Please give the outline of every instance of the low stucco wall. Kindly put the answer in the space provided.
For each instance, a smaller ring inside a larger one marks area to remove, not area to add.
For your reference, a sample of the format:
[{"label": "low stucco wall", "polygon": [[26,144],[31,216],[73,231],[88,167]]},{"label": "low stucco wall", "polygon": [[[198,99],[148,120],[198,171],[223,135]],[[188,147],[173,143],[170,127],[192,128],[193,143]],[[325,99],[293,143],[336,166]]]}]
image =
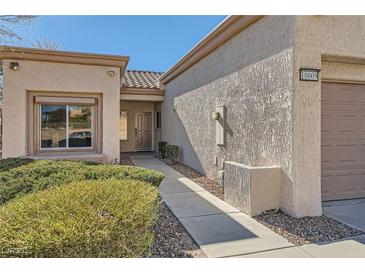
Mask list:
[{"label": "low stucco wall", "polygon": [[[283,171],[282,183],[281,208],[289,210],[293,200],[292,163],[292,137],[293,53],[294,17],[288,16],[265,17],[236,36],[166,85],[165,101],[163,105],[163,139],[181,147],[181,161],[212,178],[217,179],[218,171],[223,169],[223,161],[232,161],[251,166],[281,166]],[[215,122],[212,118],[212,113],[218,105],[224,105],[226,109],[226,146],[216,146]]]},{"label": "low stucco wall", "polygon": [[255,216],[272,209],[279,209],[280,205],[281,171],[280,167],[252,167],[229,161],[224,162],[224,200],[250,216]]},{"label": "low stucco wall", "polygon": [[[4,87],[3,94],[4,98],[3,115],[3,158],[10,157],[23,156],[27,155],[27,91],[36,91],[82,93],[95,93],[102,94],[102,153],[104,153],[109,161],[119,160],[119,126],[120,69],[116,67],[111,67],[44,62],[17,60],[3,60],[4,80]],[[19,63],[19,70],[15,71],[9,69],[9,62],[15,61]],[[111,70],[115,71],[115,76],[111,77],[107,72]]]},{"label": "low stucco wall", "polygon": [[[212,178],[216,178],[224,160],[233,161],[251,166],[279,166],[283,169],[280,204],[280,208],[291,215],[299,217],[321,215],[321,158],[320,154],[321,142],[321,81],[315,82],[299,81],[299,68],[322,68],[320,80],[365,83],[364,69],[365,59],[364,39],[365,33],[365,16],[266,16],[236,36],[166,85],[164,128],[164,139],[182,147],[182,161]],[[221,147],[215,146],[215,127],[211,115],[217,105],[225,105],[227,109],[226,146]],[[176,112],[172,111],[175,103]]]}]

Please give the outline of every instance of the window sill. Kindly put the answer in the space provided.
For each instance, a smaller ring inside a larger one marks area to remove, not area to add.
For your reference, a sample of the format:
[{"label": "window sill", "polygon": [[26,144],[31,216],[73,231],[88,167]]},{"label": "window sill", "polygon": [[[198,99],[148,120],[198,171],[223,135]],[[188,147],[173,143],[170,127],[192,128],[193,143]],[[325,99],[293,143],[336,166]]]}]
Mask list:
[{"label": "window sill", "polygon": [[103,163],[107,163],[108,161],[106,157],[103,153],[98,153],[90,151],[88,152],[73,152],[64,151],[60,152],[56,152],[38,153],[34,155],[27,157],[37,160],[45,159],[54,160],[65,160],[84,161],[89,161]]}]

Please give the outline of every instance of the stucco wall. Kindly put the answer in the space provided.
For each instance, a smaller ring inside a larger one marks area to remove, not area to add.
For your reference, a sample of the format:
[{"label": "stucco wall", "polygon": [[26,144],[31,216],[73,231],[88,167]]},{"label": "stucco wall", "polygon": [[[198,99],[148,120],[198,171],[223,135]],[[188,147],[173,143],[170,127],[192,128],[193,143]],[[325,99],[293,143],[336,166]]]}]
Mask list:
[{"label": "stucco wall", "polygon": [[[4,88],[3,93],[4,97],[3,118],[3,157],[25,156],[27,153],[27,135],[26,131],[27,125],[27,91],[68,92],[102,93],[102,151],[107,157],[110,162],[119,158],[119,107],[120,89],[119,68],[111,67],[44,62],[32,61],[22,61],[16,60],[19,64],[19,70],[15,71],[9,69],[9,63],[13,60],[3,60],[4,78]],[[115,77],[109,76],[107,72],[111,70],[115,70]]]},{"label": "stucco wall", "polygon": [[[275,165],[283,167],[283,181],[281,207],[288,210],[292,206],[293,200],[292,171],[292,118],[291,114],[293,89],[292,83],[293,63],[294,16],[270,16],[262,19],[230,40],[172,81],[166,85],[165,101],[163,105],[163,139],[172,144],[179,145],[182,151],[181,161],[212,178],[217,178],[218,171],[222,169],[223,161],[228,160],[251,166],[270,166]],[[226,146],[218,147],[215,143],[215,122],[211,116],[217,105],[226,105],[227,112],[226,137]],[[215,165],[214,157],[216,156],[219,164]],[[172,111],[175,103],[176,112]]]},{"label": "stucco wall", "polygon": [[[156,127],[156,120],[157,118],[155,114],[154,113],[155,117],[154,116],[155,121],[153,127],[155,136],[154,137],[154,148],[157,153],[158,149],[158,144],[161,140],[162,141],[162,124],[160,129],[158,129]],[[163,116],[161,109],[161,103],[159,102],[155,103],[154,104],[154,108],[155,112],[160,111]],[[162,117],[161,115],[161,123],[162,121]]]},{"label": "stucco wall", "polygon": [[[320,136],[321,96],[321,82],[307,82],[299,81],[299,71],[300,67],[321,68],[322,58],[326,55],[331,55],[342,62],[346,62],[346,57],[351,63],[353,58],[365,61],[365,16],[300,16],[296,18],[295,36],[294,59],[294,116],[293,163],[293,180],[296,186],[294,196],[295,201],[292,210],[298,216],[321,214],[321,165],[320,150],[321,140]],[[354,73],[356,65],[346,65],[350,70],[344,73],[343,66],[332,66],[321,72],[322,76],[334,79],[365,81],[365,76],[361,73]]]},{"label": "stucco wall", "polygon": [[[123,111],[127,111],[127,140],[122,140],[120,141],[121,147],[121,151],[124,152],[130,152],[135,151],[135,116],[136,112],[152,112],[152,124],[153,126],[154,117],[154,102],[134,101],[126,101],[122,100],[121,102],[120,100],[120,110]],[[153,133],[154,126],[152,130]]]}]

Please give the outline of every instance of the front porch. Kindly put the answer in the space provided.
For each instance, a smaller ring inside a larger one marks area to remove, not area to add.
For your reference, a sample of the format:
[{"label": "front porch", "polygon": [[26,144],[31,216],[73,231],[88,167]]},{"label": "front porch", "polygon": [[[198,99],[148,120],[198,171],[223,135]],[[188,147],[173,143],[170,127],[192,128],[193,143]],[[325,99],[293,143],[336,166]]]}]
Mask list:
[{"label": "front porch", "polygon": [[162,73],[138,71],[126,71],[123,80],[120,97],[120,152],[127,152],[150,151],[156,151],[158,144],[162,137],[161,114],[161,103],[164,99],[164,91],[157,82]]}]

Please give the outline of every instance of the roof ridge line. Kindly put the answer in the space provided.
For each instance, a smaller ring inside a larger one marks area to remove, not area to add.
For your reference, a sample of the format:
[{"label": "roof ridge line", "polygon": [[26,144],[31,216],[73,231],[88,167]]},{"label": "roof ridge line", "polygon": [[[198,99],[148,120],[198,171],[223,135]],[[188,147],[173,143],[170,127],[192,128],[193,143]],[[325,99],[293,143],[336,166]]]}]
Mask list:
[{"label": "roof ridge line", "polygon": [[145,70],[139,70],[131,69],[127,69],[126,72],[141,72],[152,73],[156,73],[163,74],[164,72],[157,71]]}]

